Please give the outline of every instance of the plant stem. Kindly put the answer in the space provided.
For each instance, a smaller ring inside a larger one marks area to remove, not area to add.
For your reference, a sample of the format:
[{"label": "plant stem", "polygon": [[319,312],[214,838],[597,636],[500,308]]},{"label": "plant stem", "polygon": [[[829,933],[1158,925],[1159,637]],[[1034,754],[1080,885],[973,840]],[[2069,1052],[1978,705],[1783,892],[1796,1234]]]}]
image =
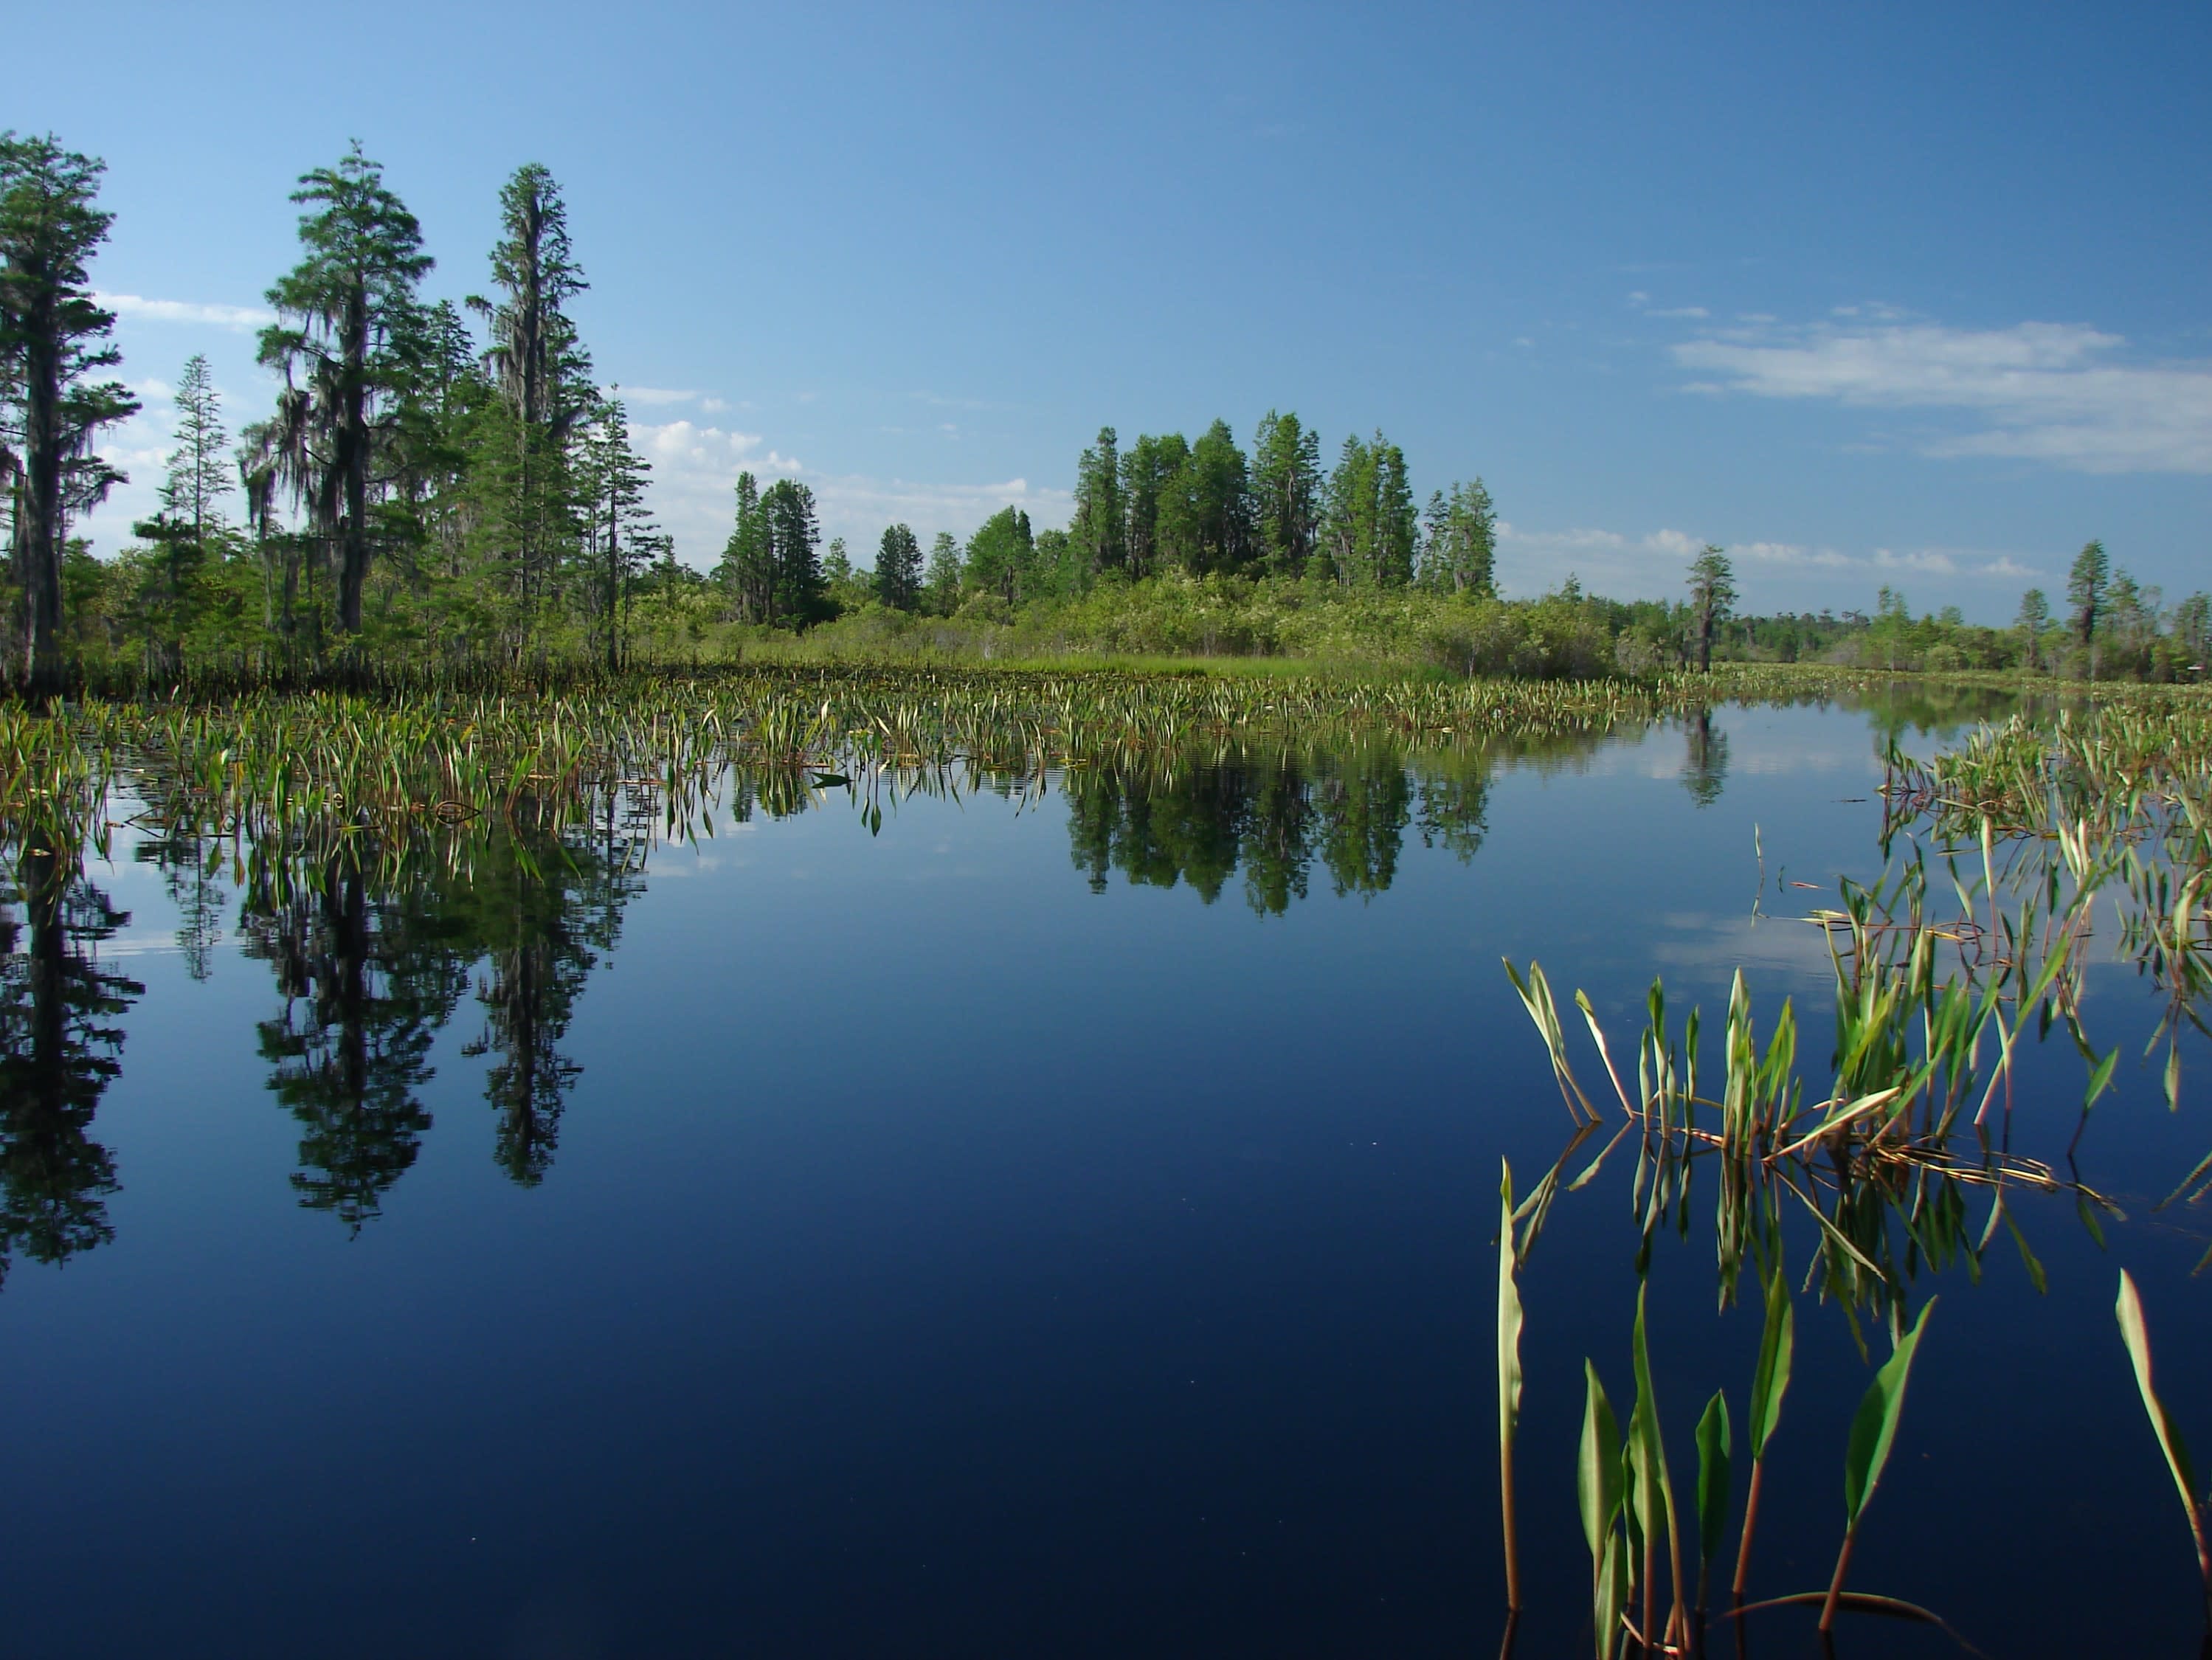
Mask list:
[{"label": "plant stem", "polygon": [[1643,1639],[1642,1646],[1646,1653],[1656,1650],[1658,1639],[1655,1639],[1656,1549],[1656,1538],[1647,1531],[1644,1540],[1642,1615],[1640,1628]]},{"label": "plant stem", "polygon": [[1745,1511],[1741,1528],[1738,1560],[1735,1572],[1732,1590],[1735,1598],[1740,1602],[1744,1596],[1747,1582],[1749,1556],[1758,1511],[1764,1465],[1763,1456],[1753,1459]]},{"label": "plant stem", "polygon": [[[1516,1619],[1522,1607],[1518,1568],[1512,1441],[1509,1437],[1500,1442],[1501,1502],[1508,1614]],[[1510,1622],[1508,1639],[1510,1646],[1511,1626]]]},{"label": "plant stem", "polygon": [[1832,1631],[1856,1538],[1856,1525],[1847,1530],[1838,1554],[1833,1576],[1823,1606],[1819,1628],[1824,1636]]}]

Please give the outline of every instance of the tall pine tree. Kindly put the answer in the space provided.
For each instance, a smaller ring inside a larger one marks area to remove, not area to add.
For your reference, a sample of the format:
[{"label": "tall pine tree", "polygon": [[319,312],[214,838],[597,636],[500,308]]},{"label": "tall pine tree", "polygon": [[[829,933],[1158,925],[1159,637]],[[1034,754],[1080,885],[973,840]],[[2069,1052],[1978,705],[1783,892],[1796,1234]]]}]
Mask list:
[{"label": "tall pine tree", "polygon": [[1426,514],[1419,573],[1420,585],[1435,592],[1470,593],[1486,598],[1495,596],[1495,511],[1486,489],[1480,477],[1471,483],[1454,483],[1449,493],[1433,493]]},{"label": "tall pine tree", "polygon": [[1127,562],[1125,516],[1122,505],[1120,457],[1115,430],[1110,426],[1102,428],[1094,446],[1084,451],[1079,460],[1073,509],[1068,533],[1079,560],[1091,575],[1125,570]]},{"label": "tall pine tree", "polygon": [[631,582],[661,542],[645,499],[650,464],[637,455],[630,441],[625,406],[617,396],[599,402],[583,433],[577,477],[587,515],[586,551],[598,598],[599,624],[604,634],[604,662],[610,675],[618,672],[621,663],[626,599]]},{"label": "tall pine tree", "polygon": [[957,608],[964,577],[962,552],[957,539],[951,532],[940,531],[933,539],[924,581],[924,608],[932,615],[948,617]]},{"label": "tall pine tree", "polygon": [[487,427],[486,436],[506,453],[492,459],[502,499],[497,503],[509,545],[498,550],[511,562],[510,583],[524,617],[547,593],[562,551],[574,538],[575,483],[571,442],[595,402],[587,357],[565,307],[587,286],[572,249],[562,198],[548,169],[534,162],[518,168],[500,192],[502,237],[490,254],[496,301],[473,296],[469,303],[489,322],[492,344],[487,355],[508,418]]},{"label": "tall pine tree", "polygon": [[714,574],[743,621],[757,623],[773,623],[775,614],[775,575],[771,546],[757,479],[747,471],[740,473],[735,486],[735,523]]},{"label": "tall pine tree", "polygon": [[1321,550],[1338,582],[1358,587],[1403,587],[1412,580],[1419,526],[1402,452],[1377,431],[1370,442],[1347,436],[1329,482],[1322,520]]},{"label": "tall pine tree", "polygon": [[185,364],[175,394],[177,421],[165,481],[159,494],[165,513],[188,528],[193,542],[204,556],[210,538],[222,528],[221,499],[233,489],[228,438],[221,417],[220,400],[205,356],[195,353]]},{"label": "tall pine tree", "polygon": [[1161,436],[1141,435],[1121,457],[1126,568],[1133,578],[1155,575],[1162,567],[1159,532],[1162,499],[1188,458],[1189,447],[1181,434]]},{"label": "tall pine tree", "polygon": [[813,496],[809,487],[792,478],[778,479],[760,496],[759,513],[765,533],[773,585],[770,621],[794,628],[805,628],[820,618],[823,609],[823,577],[818,550],[819,535]]},{"label": "tall pine tree", "polygon": [[1303,428],[1296,413],[1279,414],[1271,410],[1261,420],[1255,433],[1252,471],[1255,555],[1268,573],[1286,577],[1304,575],[1316,544],[1321,470],[1318,434]]},{"label": "tall pine tree", "polygon": [[917,610],[921,596],[923,572],[921,550],[915,532],[903,522],[886,527],[880,543],[874,569],[874,586],[878,600],[888,609],[907,611]]}]

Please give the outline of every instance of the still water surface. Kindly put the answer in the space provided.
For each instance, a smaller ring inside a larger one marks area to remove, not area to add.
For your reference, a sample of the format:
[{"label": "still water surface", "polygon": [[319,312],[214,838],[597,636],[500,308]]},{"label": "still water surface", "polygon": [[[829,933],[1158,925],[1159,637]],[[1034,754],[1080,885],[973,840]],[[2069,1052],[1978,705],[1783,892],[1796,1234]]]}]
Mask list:
[{"label": "still water surface", "polygon": [[[1185,769],[1143,787],[1057,775],[1043,793],[907,798],[873,834],[838,789],[770,811],[725,800],[708,839],[669,845],[619,814],[567,847],[483,838],[460,860],[283,890],[127,830],[46,923],[9,906],[0,1403],[11,1426],[0,1522],[6,1653],[33,1657],[1461,1655],[1494,1647],[1501,1619],[1492,1347],[1498,1161],[1532,1181],[1569,1131],[1546,1059],[1498,963],[1540,958],[1562,993],[1583,986],[1625,1050],[1654,974],[1716,1024],[1741,964],[1765,1015],[1797,997],[1813,1087],[1827,1055],[1828,954],[1802,911],[1879,868],[1880,711],[1736,707],[1599,742],[1438,771],[1382,751]],[[1990,1655],[2193,1654],[2200,1607],[2185,1526],[2140,1409],[2110,1310],[2119,1266],[2142,1286],[2166,1395],[2201,1442],[2212,1437],[2212,1295],[2201,1214],[2148,1213],[2212,1142],[2196,1091],[2170,1116],[2137,1052],[2152,994],[2118,965],[2093,976],[2091,1006],[2130,1055],[2083,1145],[2083,1175],[2134,1217],[2092,1242],[2065,1199],[2014,1201],[2050,1278],[2040,1296],[2002,1234],[1978,1275],[1944,1272],[1894,1461],[1868,1517],[1851,1583],[1933,1606]],[[1586,1354],[1626,1411],[1636,1237],[1625,1161],[1559,1207],[1526,1272],[1522,1655],[1588,1654],[1588,1572],[1571,1485]],[[1842,1523],[1841,1452],[1869,1370],[1839,1310],[1801,1298],[1795,1383],[1766,1476],[1753,1595],[1824,1587]],[[1710,1228],[1658,1242],[1651,1287],[1655,1380],[1685,1481],[1690,1423],[1716,1387],[1741,1411],[1759,1335],[1757,1304],[1718,1314]],[[2016,1140],[2050,1157],[2073,1131],[2081,1063],[2054,1037],[2024,1092]],[[1844,1654],[1955,1652],[1925,1633],[1845,1630]],[[1775,1615],[1758,1652],[1814,1653],[1809,1620]]]}]

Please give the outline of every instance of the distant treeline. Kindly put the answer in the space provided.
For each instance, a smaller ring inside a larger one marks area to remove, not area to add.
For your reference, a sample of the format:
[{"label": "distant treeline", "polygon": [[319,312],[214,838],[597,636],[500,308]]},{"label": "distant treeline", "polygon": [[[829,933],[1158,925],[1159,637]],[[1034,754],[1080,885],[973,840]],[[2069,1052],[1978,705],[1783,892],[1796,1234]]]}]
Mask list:
[{"label": "distant treeline", "polygon": [[732,532],[711,574],[682,567],[645,503],[648,465],[634,450],[621,398],[600,386],[569,307],[586,286],[557,185],[542,166],[520,167],[502,187],[486,293],[459,306],[419,294],[432,264],[414,218],[359,147],[299,181],[299,262],[272,282],[258,356],[283,381],[274,405],[232,438],[204,360],[184,364],[159,508],[116,559],[99,560],[69,530],[125,477],[98,453],[99,434],[140,408],[113,370],[112,313],[96,301],[88,268],[112,222],[96,204],[103,164],[45,139],[0,133],[0,482],[8,508],[6,680],[39,691],[82,681],[300,678],[337,666],[405,670],[714,657],[810,633],[810,649],[1278,654],[1520,674],[1645,673],[1717,658],[1844,661],[1906,669],[2024,668],[2110,678],[2185,678],[2207,660],[2205,597],[2168,608],[2089,545],[2075,566],[2063,608],[2031,592],[2012,629],[1970,628],[1953,611],[1917,619],[1886,589],[1874,614],[1738,617],[1729,562],[1714,547],[1694,561],[1685,600],[1618,603],[1585,595],[1573,581],[1538,601],[1497,597],[1494,504],[1480,477],[1416,502],[1403,451],[1382,435],[1346,437],[1326,469],[1319,436],[1294,413],[1269,410],[1246,451],[1221,419],[1197,436],[1100,433],[1079,458],[1070,524],[1041,530],[1010,505],[965,539],[886,527],[865,568],[820,531],[813,493],[799,479],[738,477]]},{"label": "distant treeline", "polygon": [[[1710,547],[1691,564],[1682,599],[1620,601],[1586,593],[1574,577],[1537,599],[1500,599],[1485,588],[1349,587],[1330,578],[1170,575],[1135,581],[1116,576],[1043,591],[1016,605],[991,587],[965,583],[963,550],[943,537],[932,568],[946,575],[908,610],[884,605],[869,573],[848,574],[827,589],[842,615],[809,634],[806,648],[827,655],[890,651],[966,657],[1031,657],[1073,652],[1122,656],[1277,656],[1342,663],[1534,677],[1647,676],[1714,661],[1828,664],[1915,672],[1991,671],[2112,680],[2200,680],[2212,655],[2212,600],[2197,593],[2172,605],[2112,565],[2100,544],[2091,543],[2076,559],[2062,605],[2031,589],[2009,628],[1969,624],[1955,605],[1916,616],[1901,593],[1881,588],[1874,611],[1739,613],[1732,562],[1723,550]],[[1019,517],[1003,514],[986,532],[1018,546]],[[1064,552],[1049,532],[1026,545]]]},{"label": "distant treeline", "polygon": [[940,532],[925,563],[916,534],[903,523],[885,529],[866,576],[858,575],[841,539],[818,567],[812,559],[811,500],[803,485],[781,479],[763,490],[749,472],[738,481],[736,524],[714,577],[744,622],[804,626],[872,601],[891,610],[947,617],[976,597],[1009,606],[1082,597],[1102,581],[1139,581],[1160,575],[1296,577],[1349,589],[1406,588],[1489,597],[1494,591],[1495,509],[1480,479],[1433,493],[1425,512],[1417,508],[1402,451],[1382,435],[1345,438],[1334,468],[1323,472],[1318,437],[1293,414],[1270,410],[1258,423],[1254,453],[1249,458],[1218,418],[1194,444],[1179,434],[1141,436],[1124,452],[1110,426],[1079,456],[1072,520],[1066,529],[1035,530],[1026,512],[1011,506],[994,515],[965,543]]}]

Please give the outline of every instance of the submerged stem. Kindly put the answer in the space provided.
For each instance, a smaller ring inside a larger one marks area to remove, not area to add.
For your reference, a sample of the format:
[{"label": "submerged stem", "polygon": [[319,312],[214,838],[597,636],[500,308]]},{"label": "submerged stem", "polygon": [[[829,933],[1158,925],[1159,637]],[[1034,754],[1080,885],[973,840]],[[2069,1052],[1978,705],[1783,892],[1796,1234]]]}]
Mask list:
[{"label": "submerged stem", "polygon": [[1740,1541],[1739,1553],[1732,1585],[1732,1594],[1740,1603],[1744,1596],[1747,1582],[1749,1558],[1757,1517],[1764,1468],[1763,1455],[1753,1459]]}]

